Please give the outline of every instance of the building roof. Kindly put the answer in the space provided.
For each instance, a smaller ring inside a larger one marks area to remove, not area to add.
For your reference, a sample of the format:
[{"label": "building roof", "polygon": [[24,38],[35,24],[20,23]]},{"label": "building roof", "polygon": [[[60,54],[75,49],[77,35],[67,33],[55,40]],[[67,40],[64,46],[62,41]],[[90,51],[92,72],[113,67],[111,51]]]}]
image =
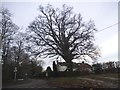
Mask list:
[{"label": "building roof", "polygon": [[[73,63],[73,67],[76,68],[82,68],[80,67],[85,68],[91,68],[92,66],[86,63],[82,62],[83,63]],[[65,62],[59,62],[56,64],[62,65],[60,66],[65,66],[69,65]]]},{"label": "building roof", "polygon": [[78,66],[79,64],[80,68],[92,68],[92,66],[86,63],[79,63]]}]

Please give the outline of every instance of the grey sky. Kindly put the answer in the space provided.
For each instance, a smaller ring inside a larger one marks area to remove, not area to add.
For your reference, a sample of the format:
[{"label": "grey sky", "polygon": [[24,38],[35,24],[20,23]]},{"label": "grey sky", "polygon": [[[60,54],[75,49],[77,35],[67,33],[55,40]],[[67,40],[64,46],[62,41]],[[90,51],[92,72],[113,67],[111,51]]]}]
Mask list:
[{"label": "grey sky", "polygon": [[[42,1],[38,3],[39,2],[31,2],[33,3],[27,2],[8,2],[4,3],[3,1],[2,5],[3,7],[8,8],[13,15],[13,19],[12,17],[13,22],[17,24],[18,26],[23,27],[23,30],[25,30],[29,24],[29,23],[33,21],[38,14],[39,14],[38,7],[40,5],[46,6],[48,3],[52,5],[56,8],[56,7],[61,8],[63,4],[65,4],[69,6],[72,6],[73,8],[74,13],[81,13],[82,16],[84,21],[87,22],[91,19],[92,20],[94,20],[96,27],[98,30],[98,31],[103,29],[118,22],[118,3],[116,2],[49,2],[45,1],[47,2],[43,2]],[[116,25],[112,27],[104,30],[95,34],[95,44],[99,46],[101,50],[102,55],[103,56],[98,59],[99,62],[113,61],[117,61],[118,59],[118,25]],[[51,63],[48,58],[45,62],[46,62],[45,67],[52,64]]]}]

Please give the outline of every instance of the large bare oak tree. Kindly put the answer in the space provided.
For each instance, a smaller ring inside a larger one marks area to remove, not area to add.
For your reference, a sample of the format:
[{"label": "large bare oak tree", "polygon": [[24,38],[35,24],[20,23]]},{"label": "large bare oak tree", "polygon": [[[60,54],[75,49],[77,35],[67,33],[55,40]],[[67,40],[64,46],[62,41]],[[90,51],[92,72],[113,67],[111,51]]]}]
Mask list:
[{"label": "large bare oak tree", "polygon": [[85,23],[82,19],[81,14],[73,14],[73,8],[65,5],[62,6],[62,9],[54,8],[50,5],[48,4],[46,7],[40,6],[39,7],[40,14],[39,15],[29,26],[30,35],[29,39],[32,43],[34,47],[34,51],[35,55],[42,56],[48,56],[52,57],[56,56],[61,57],[65,60],[68,65],[68,68],[71,72],[72,68],[72,60],[75,59],[79,58],[79,57],[87,55],[88,56],[94,60],[99,56],[99,52],[98,48],[94,45],[94,33],[96,30],[94,23],[91,20],[87,23]]}]

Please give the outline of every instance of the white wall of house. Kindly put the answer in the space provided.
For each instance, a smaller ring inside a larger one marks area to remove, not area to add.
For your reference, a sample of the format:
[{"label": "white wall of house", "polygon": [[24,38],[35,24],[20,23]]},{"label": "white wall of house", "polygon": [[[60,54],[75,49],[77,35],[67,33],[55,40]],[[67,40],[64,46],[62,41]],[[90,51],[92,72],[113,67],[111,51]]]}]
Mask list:
[{"label": "white wall of house", "polygon": [[57,65],[57,70],[60,71],[65,71],[67,68],[67,66],[65,66]]}]

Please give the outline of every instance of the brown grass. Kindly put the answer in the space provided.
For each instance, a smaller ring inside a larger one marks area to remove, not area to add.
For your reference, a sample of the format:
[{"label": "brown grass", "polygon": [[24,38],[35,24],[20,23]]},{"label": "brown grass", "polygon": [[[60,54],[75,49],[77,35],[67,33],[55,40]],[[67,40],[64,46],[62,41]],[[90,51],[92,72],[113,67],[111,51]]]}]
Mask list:
[{"label": "brown grass", "polygon": [[[118,78],[118,75],[114,74],[100,74],[98,75],[89,75],[77,77],[68,77],[54,78],[50,79],[48,83],[49,84],[56,87],[72,88],[76,88],[87,87],[94,87],[101,88],[99,87],[103,88],[102,87],[104,88],[109,87],[113,88],[111,87],[117,87],[118,83],[118,80],[108,79],[110,78],[103,78],[105,77],[116,78],[114,79]],[[88,81],[87,79],[88,77]]]}]

